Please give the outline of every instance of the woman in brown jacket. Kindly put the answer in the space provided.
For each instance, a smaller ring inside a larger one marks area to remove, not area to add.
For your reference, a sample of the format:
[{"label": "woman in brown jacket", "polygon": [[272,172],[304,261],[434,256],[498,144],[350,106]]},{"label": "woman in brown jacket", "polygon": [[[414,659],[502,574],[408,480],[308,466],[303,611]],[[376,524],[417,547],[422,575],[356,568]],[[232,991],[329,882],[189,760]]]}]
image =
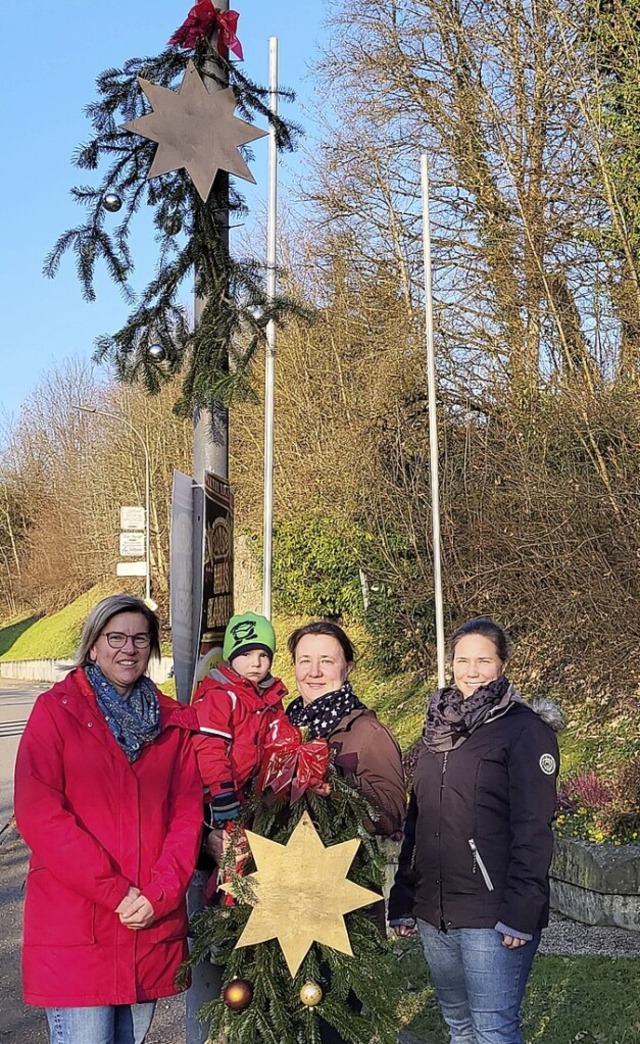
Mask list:
[{"label": "woman in brown jacket", "polygon": [[[366,797],[377,815],[369,829],[379,836],[400,839],[405,812],[406,792],[400,749],[394,736],[356,696],[348,680],[356,659],[353,645],[341,627],[331,622],[319,621],[304,625],[290,635],[288,646],[293,659],[299,696],[289,705],[286,712],[293,724],[306,730],[307,739],[326,737],[334,767]],[[320,1019],[320,1044],[344,1044],[343,1039],[329,1023]],[[362,1010],[360,999],[351,991],[347,1000],[354,1014]],[[380,905],[380,916],[384,917],[384,905],[381,901]]]},{"label": "woman in brown jacket", "polygon": [[286,709],[292,724],[305,729],[308,739],[325,737],[329,744],[334,767],[365,796],[379,815],[372,824],[372,832],[385,837],[400,838],[405,811],[406,793],[400,749],[394,736],[356,696],[349,681],[355,658],[354,646],[340,626],[327,621],[318,621],[301,626],[289,636],[288,647],[293,659],[299,696]]}]

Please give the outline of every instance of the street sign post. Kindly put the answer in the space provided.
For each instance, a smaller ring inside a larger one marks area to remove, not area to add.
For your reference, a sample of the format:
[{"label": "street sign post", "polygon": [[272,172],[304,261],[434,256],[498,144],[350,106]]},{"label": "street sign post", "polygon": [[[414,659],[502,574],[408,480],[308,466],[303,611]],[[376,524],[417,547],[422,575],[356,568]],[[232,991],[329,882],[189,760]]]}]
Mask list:
[{"label": "street sign post", "polygon": [[140,506],[122,506],[120,510],[120,528],[124,531],[135,531],[139,530],[144,531],[146,522],[145,513],[145,508]]},{"label": "street sign post", "polygon": [[145,577],[147,574],[147,566],[146,561],[129,561],[127,562],[118,562],[116,566],[116,575],[122,577],[126,576],[130,577],[134,576],[139,577]]},{"label": "street sign post", "polygon": [[122,506],[120,510],[120,522],[121,530],[119,540],[119,552],[121,557],[132,557],[138,559],[142,556],[144,560],[118,562],[116,566],[116,575],[120,577],[146,577],[148,587],[149,579],[149,564],[147,542],[147,518],[145,508],[138,506]]},{"label": "street sign post", "polygon": [[123,557],[135,557],[144,556],[145,552],[145,536],[144,532],[136,531],[130,532],[120,532],[120,555]]}]

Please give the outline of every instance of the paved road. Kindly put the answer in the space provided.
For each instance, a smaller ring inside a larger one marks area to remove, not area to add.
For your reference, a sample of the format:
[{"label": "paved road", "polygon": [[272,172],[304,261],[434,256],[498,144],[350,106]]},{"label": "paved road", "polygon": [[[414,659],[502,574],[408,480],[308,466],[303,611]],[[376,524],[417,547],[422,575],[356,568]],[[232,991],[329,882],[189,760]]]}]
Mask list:
[{"label": "paved road", "polygon": [[18,744],[36,696],[47,687],[47,683],[19,682],[0,679],[0,830],[10,821],[12,814],[13,776],[15,760]]},{"label": "paved road", "polygon": [[[43,1009],[28,1007],[22,1003],[20,977],[20,942],[24,881],[27,869],[28,852],[13,826],[9,826],[0,836],[0,1044],[47,1044],[48,1036]],[[153,1025],[147,1039],[147,1044],[184,1044],[185,1036],[184,1001],[182,997],[159,1001]]]}]

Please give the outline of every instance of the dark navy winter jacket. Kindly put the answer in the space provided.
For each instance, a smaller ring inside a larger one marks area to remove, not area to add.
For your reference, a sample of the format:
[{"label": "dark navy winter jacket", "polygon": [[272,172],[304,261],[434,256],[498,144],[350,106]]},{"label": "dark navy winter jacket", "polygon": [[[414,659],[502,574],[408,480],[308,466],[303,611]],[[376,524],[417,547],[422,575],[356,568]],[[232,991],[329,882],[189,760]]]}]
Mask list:
[{"label": "dark navy winter jacket", "polygon": [[553,846],[551,825],[556,805],[556,785],[559,757],[555,731],[528,705],[516,701],[498,716],[485,722],[457,749],[445,753],[430,753],[423,744],[417,762],[397,874],[389,901],[389,920],[415,916],[441,928],[494,928],[499,922],[521,933],[532,934],[548,922],[548,873]]}]

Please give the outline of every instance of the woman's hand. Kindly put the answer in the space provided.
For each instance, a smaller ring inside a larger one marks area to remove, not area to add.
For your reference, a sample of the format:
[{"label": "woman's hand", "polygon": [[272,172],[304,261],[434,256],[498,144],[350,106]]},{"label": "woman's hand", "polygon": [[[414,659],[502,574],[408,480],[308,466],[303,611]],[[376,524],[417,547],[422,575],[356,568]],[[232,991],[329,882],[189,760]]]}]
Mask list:
[{"label": "woman's hand", "polygon": [[155,912],[153,907],[149,900],[145,898],[142,894],[138,894],[138,898],[134,899],[126,911],[120,914],[121,923],[132,930],[139,930],[147,927],[151,925],[155,919]]},{"label": "woman's hand", "polygon": [[512,935],[503,934],[503,946],[508,948],[515,949],[524,946],[528,940],[523,939],[511,936]]},{"label": "woman's hand", "polygon": [[410,936],[415,935],[417,930],[415,926],[403,925],[392,925],[393,930],[397,937],[401,938]]},{"label": "woman's hand", "polygon": [[116,914],[121,915],[127,912],[134,901],[136,899],[141,895],[140,891],[137,887],[130,885],[126,894],[118,906],[115,911]]}]

